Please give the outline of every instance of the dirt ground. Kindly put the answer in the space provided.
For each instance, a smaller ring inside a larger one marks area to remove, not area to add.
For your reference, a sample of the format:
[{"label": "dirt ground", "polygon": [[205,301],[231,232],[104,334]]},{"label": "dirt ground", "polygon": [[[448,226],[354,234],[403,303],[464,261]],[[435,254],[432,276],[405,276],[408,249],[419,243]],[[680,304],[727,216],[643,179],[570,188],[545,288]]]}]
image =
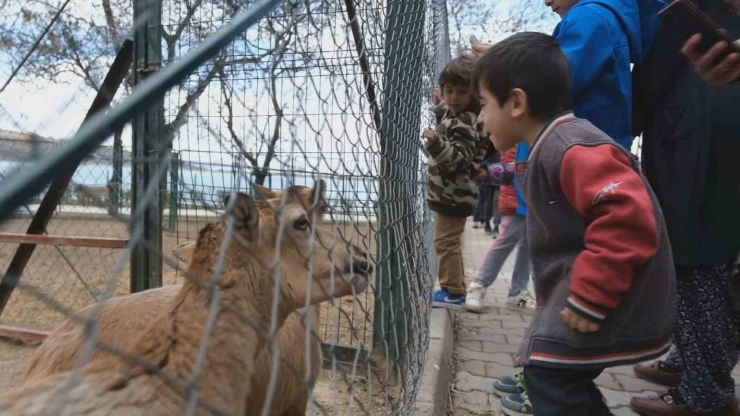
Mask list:
[{"label": "dirt ground", "polygon": [[[22,277],[22,281],[33,285],[64,308],[73,311],[77,311],[95,302],[89,288],[95,293],[102,293],[118,261],[123,266],[116,280],[114,296],[130,294],[129,269],[129,251],[97,248],[38,246]],[[326,303],[323,308],[319,333],[326,341],[356,346],[363,345],[368,346],[372,341],[372,312],[374,304],[373,292],[371,288],[354,298],[350,297],[335,300],[334,305]],[[16,289],[0,318],[0,324],[44,330],[52,330],[64,319],[64,315],[28,292]],[[128,224],[112,220],[60,219],[54,218],[47,228],[49,234],[96,237],[129,238]],[[204,218],[199,221],[183,221],[178,223],[176,232],[163,232],[163,249],[168,254],[179,243],[195,240],[198,232],[206,222]],[[340,225],[337,229],[343,239],[364,248],[374,255],[376,245],[373,231],[366,225]],[[24,233],[28,226],[29,219],[13,219],[0,225],[0,232],[15,233]],[[7,268],[19,244],[0,243],[0,271]],[[163,268],[163,284],[175,284],[181,276],[173,269],[165,264]],[[323,227],[332,227],[326,223]]]}]

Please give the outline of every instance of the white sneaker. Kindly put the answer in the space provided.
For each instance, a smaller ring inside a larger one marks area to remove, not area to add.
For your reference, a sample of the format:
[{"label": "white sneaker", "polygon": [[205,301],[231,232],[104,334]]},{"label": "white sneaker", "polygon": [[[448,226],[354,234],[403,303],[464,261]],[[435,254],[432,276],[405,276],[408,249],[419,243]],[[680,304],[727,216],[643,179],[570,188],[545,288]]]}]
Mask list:
[{"label": "white sneaker", "polygon": [[536,308],[536,302],[534,298],[526,291],[522,291],[517,295],[513,296],[509,296],[507,301],[507,305],[510,309],[514,309],[523,312],[533,314]]},{"label": "white sneaker", "polygon": [[484,309],[483,300],[485,296],[487,288],[484,286],[472,281],[469,285],[467,289],[467,294],[465,304],[465,309],[474,312],[480,312]]}]

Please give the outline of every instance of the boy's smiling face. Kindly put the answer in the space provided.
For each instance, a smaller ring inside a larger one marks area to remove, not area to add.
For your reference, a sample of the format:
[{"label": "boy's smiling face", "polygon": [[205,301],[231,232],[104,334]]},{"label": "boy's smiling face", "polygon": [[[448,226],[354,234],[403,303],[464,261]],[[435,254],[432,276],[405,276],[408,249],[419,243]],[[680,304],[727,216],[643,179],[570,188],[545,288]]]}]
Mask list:
[{"label": "boy's smiling face", "polygon": [[554,13],[558,14],[562,19],[568,11],[576,4],[580,1],[578,0],[545,0],[545,5],[551,8]]},{"label": "boy's smiling face", "polygon": [[478,89],[481,108],[478,118],[478,122],[482,127],[485,133],[489,134],[490,140],[496,149],[500,151],[505,151],[515,146],[517,142],[516,127],[516,122],[512,116],[511,105],[511,99],[502,106],[489,90],[483,81],[481,81]]},{"label": "boy's smiling face", "polygon": [[442,92],[444,101],[452,113],[458,113],[466,110],[469,106],[473,97],[472,96],[472,92],[470,86],[466,86],[445,84]]}]

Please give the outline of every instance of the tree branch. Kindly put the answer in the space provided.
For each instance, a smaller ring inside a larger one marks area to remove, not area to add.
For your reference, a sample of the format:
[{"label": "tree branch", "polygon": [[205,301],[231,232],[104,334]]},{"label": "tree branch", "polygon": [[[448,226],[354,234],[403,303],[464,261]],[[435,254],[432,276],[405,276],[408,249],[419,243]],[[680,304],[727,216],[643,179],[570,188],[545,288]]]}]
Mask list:
[{"label": "tree branch", "polygon": [[169,137],[181,127],[185,124],[187,114],[195,102],[205,90],[209,84],[219,72],[220,62],[216,61],[211,69],[207,74],[205,78],[200,79],[195,90],[189,93],[184,102],[179,108],[174,120],[164,126],[165,137]]},{"label": "tree branch", "polygon": [[62,35],[73,54],[73,62],[82,72],[83,79],[93,90],[98,91],[100,87],[90,72],[90,66],[83,65],[82,59],[79,54],[79,50],[78,45],[67,25],[63,21],[63,26]]},{"label": "tree branch", "polygon": [[232,141],[234,141],[239,149],[241,154],[251,163],[254,168],[260,167],[257,159],[247,151],[243,143],[239,138],[234,128],[233,121],[233,105],[230,97],[234,90],[228,87],[225,74],[221,71],[221,77],[222,81],[221,85],[222,93],[228,113],[226,120],[227,128],[231,136]]},{"label": "tree branch", "polygon": [[104,12],[105,18],[113,43],[114,48],[117,50],[120,48],[120,42],[118,26],[116,22],[114,17],[113,12],[111,5],[110,0],[102,0],[102,5]]}]

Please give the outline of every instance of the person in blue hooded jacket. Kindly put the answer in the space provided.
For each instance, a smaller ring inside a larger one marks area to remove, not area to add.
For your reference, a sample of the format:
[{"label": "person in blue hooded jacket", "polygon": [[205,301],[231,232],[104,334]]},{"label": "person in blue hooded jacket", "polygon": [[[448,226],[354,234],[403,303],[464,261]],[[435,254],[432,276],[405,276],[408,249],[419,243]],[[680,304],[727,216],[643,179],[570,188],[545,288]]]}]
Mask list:
[{"label": "person in blue hooded jacket", "polygon": [[[665,0],[544,0],[545,5],[562,18],[553,32],[568,60],[572,81],[574,113],[578,117],[589,121],[629,151],[632,145],[632,87],[631,64],[641,63],[647,55],[660,27],[660,19],[656,13],[666,5]],[[502,397],[501,406],[504,413],[511,415],[532,414],[532,407],[526,392],[523,372],[494,383],[494,391]],[[518,182],[514,182],[518,203],[517,214],[527,215],[526,202],[521,193]],[[527,160],[530,149],[526,144],[518,143],[516,152],[517,161]],[[473,51],[478,55],[484,54],[491,45],[472,45]]]}]

